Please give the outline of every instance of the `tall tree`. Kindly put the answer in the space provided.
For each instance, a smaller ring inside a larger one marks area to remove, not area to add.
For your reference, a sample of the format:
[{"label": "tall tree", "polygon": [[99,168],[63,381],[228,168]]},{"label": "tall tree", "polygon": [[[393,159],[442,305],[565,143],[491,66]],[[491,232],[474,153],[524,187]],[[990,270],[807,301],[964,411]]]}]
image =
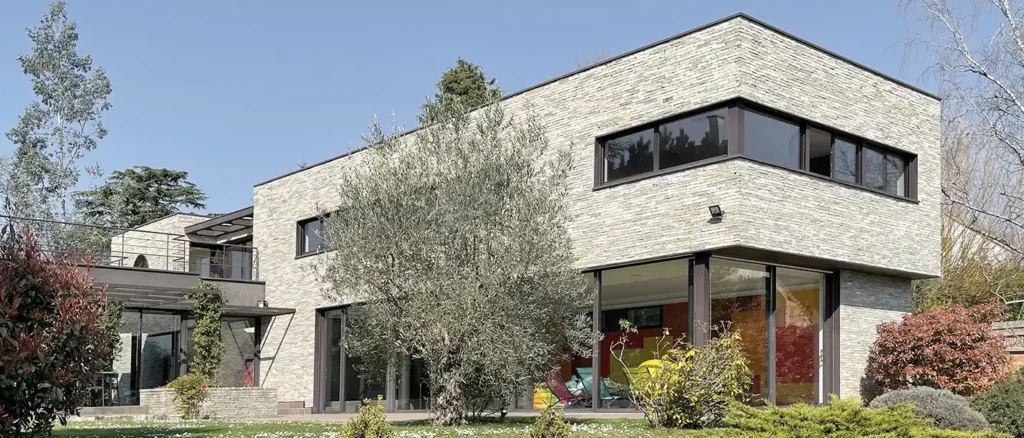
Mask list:
[{"label": "tall tree", "polygon": [[422,106],[422,111],[418,118],[420,125],[424,126],[437,122],[439,118],[445,117],[446,112],[453,108],[461,108],[468,111],[481,106],[500,97],[501,92],[494,78],[488,78],[480,67],[461,58],[457,60],[456,65],[445,72],[436,85],[438,90],[434,97]]},{"label": "tall tree", "polygon": [[188,172],[142,166],[137,166],[125,170],[112,172],[104,184],[96,188],[77,193],[74,202],[76,210],[86,218],[107,225],[122,227],[134,227],[180,211],[179,207],[205,208],[204,202],[207,198],[203,191],[187,180]]},{"label": "tall tree", "polygon": [[[77,53],[78,35],[75,22],[68,20],[64,0],[55,0],[37,27],[26,29],[33,44],[32,52],[18,57],[25,74],[31,77],[37,100],[29,105],[15,126],[6,135],[16,146],[14,155],[0,164],[4,175],[0,180],[0,190],[9,201],[6,210],[10,215],[70,220],[72,213],[69,203],[71,191],[80,178],[78,163],[85,153],[97,148],[97,141],[108,134],[101,121],[102,113],[111,108],[108,98],[111,92],[110,83],[101,67],[94,68],[91,57]],[[99,169],[88,169],[98,175]]]},{"label": "tall tree", "polygon": [[554,369],[567,352],[589,353],[592,338],[589,319],[582,310],[592,303],[594,291],[575,269],[571,243],[566,228],[569,217],[566,204],[567,175],[571,167],[567,151],[551,149],[541,127],[533,117],[509,118],[497,103],[468,114],[460,106],[446,106],[434,124],[408,137],[385,134],[375,123],[362,167],[344,175],[337,187],[338,207],[325,219],[324,244],[333,250],[319,258],[315,274],[328,285],[324,292],[332,301],[364,303],[347,336],[349,352],[377,370],[396,366],[404,355],[423,360],[428,369],[435,423],[447,425],[463,423],[467,416],[506,406],[519,390]]}]

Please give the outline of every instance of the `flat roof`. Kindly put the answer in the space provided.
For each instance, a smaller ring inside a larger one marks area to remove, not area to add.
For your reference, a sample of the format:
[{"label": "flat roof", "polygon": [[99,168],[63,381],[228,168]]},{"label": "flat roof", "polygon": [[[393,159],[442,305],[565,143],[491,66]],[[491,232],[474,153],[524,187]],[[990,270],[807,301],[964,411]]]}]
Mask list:
[{"label": "flat roof", "polygon": [[[581,68],[503,96],[498,100],[502,101],[581,73],[589,70],[667,43],[686,36],[735,19],[742,18],[767,29],[868,72],[894,83],[936,100],[942,100],[939,96],[845,57],[769,24],[745,13],[740,12],[711,22],[641,47]],[[348,156],[366,149],[366,145],[352,149],[347,152],[255,184],[254,188],[316,167]],[[417,131],[420,127],[416,127],[403,132],[401,136],[407,135]]]}]

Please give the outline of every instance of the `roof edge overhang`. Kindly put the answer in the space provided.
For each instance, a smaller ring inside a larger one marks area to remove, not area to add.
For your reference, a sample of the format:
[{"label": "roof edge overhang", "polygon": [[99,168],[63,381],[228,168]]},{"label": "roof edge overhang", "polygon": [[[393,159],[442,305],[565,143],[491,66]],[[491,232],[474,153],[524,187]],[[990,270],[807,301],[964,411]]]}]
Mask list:
[{"label": "roof edge overhang", "polygon": [[638,259],[584,267],[579,271],[584,272],[590,272],[637,265],[682,258],[690,257],[699,252],[708,252],[713,257],[728,258],[801,269],[806,269],[830,272],[844,270],[915,280],[938,278],[938,274],[926,272],[901,269],[806,255],[797,254],[742,245],[728,245],[719,247],[703,249],[696,251],[672,254],[642,259]]},{"label": "roof edge overhang", "polygon": [[253,205],[230,213],[211,218],[211,219],[188,226],[184,230],[186,234],[194,234],[206,237],[217,238],[229,234],[252,228],[253,224]]}]

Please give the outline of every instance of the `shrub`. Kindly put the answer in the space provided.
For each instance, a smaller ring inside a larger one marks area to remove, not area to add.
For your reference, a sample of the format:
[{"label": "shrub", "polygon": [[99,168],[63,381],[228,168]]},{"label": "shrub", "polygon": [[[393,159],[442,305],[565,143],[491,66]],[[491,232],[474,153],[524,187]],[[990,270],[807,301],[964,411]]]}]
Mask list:
[{"label": "shrub", "polygon": [[175,394],[174,401],[178,408],[183,419],[196,419],[200,418],[202,406],[207,396],[208,384],[208,380],[205,376],[195,373],[190,373],[183,376],[179,377],[168,383],[167,387],[175,390]]},{"label": "shrub", "polygon": [[992,388],[974,396],[971,400],[972,407],[984,415],[994,430],[1008,433],[1017,438],[1024,438],[1024,371],[1019,371],[996,385]]},{"label": "shrub", "polygon": [[876,398],[870,403],[869,407],[874,408],[896,405],[900,403],[908,403],[914,406],[916,414],[922,418],[934,420],[934,425],[940,428],[967,431],[983,431],[989,429],[989,425],[984,416],[970,407],[968,400],[947,390],[942,390],[926,387],[916,387],[911,389],[891,391]]},{"label": "shrub", "polygon": [[529,430],[529,438],[569,438],[571,434],[570,426],[565,422],[563,410],[557,406],[550,406],[542,411],[540,415]]},{"label": "shrub", "polygon": [[97,292],[87,274],[66,260],[56,260],[42,254],[35,238],[26,231],[22,236],[8,236],[11,240],[0,243],[0,435],[7,436],[21,433],[46,435],[52,430],[55,420],[65,423],[66,417],[75,413],[86,401],[97,374],[109,364],[117,328],[104,324],[108,303],[104,289]]},{"label": "shrub", "polygon": [[[661,368],[629,376],[631,399],[653,426],[699,428],[719,425],[728,411],[729,403],[742,394],[752,381],[752,375],[743,352],[741,339],[738,332],[729,332],[727,325],[713,329],[718,333],[704,346],[693,346],[680,341],[671,341],[672,348],[660,356]],[[622,339],[612,345],[619,348],[618,354],[612,353],[624,368],[628,368],[622,358],[627,336],[637,330],[624,323]],[[665,339],[670,336],[667,332],[658,340],[658,345],[665,345]]]},{"label": "shrub", "polygon": [[993,385],[1006,371],[1009,358],[1002,339],[991,330],[991,323],[1002,319],[1004,309],[1001,305],[990,303],[967,308],[957,305],[947,309],[938,309],[915,315],[907,315],[899,322],[884,323],[877,327],[878,336],[870,352],[867,371],[877,384],[887,391],[922,386],[949,390],[960,395],[968,396]]},{"label": "shrub", "polygon": [[744,436],[816,438],[820,437],[850,438],[858,437],[1000,437],[1004,435],[992,433],[949,431],[930,426],[929,421],[916,416],[912,404],[900,404],[874,409],[864,408],[859,400],[841,400],[833,396],[829,405],[815,407],[804,404],[798,404],[783,408],[772,406],[761,409],[734,402],[726,422],[728,426],[739,430]]},{"label": "shrub", "polygon": [[395,435],[390,424],[386,422],[386,415],[381,396],[379,396],[374,404],[369,400],[365,400],[359,410],[358,414],[350,419],[345,425],[343,431],[343,436],[347,438],[390,438]]}]

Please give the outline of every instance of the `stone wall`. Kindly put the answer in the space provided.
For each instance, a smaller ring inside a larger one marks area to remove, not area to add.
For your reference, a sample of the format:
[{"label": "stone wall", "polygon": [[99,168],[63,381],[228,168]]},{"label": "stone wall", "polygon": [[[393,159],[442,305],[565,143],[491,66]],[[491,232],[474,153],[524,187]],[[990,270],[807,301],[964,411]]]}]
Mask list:
[{"label": "stone wall", "polygon": [[[204,417],[225,419],[244,418],[269,418],[277,415],[277,390],[273,388],[232,388],[216,387],[208,389],[208,395],[201,412]],[[180,414],[174,400],[175,390],[166,388],[140,390],[140,405],[148,408],[149,415],[157,418],[180,419]]]},{"label": "stone wall", "polygon": [[899,278],[868,274],[851,271],[840,271],[840,395],[844,398],[860,397],[866,400],[872,398],[880,393],[879,388],[865,376],[865,372],[870,348],[877,337],[876,326],[884,322],[897,321],[912,311],[912,285],[910,280]]},{"label": "stone wall", "polygon": [[[502,102],[510,115],[534,114],[545,127],[553,149],[569,150],[573,158],[568,199],[572,219],[568,227],[580,269],[739,245],[887,269],[913,276],[939,275],[939,101],[743,18],[736,18],[508,97]],[[743,159],[734,159],[594,191],[594,142],[597,137],[740,96],[919,156],[919,202],[901,200]],[[275,306],[295,308],[296,314],[277,318],[268,331],[263,358],[263,383],[280,388],[282,399],[312,401],[315,309],[344,303],[322,298],[320,285],[308,269],[315,257],[295,257],[296,223],[336,204],[333,180],[359,166],[365,153],[356,152],[256,186],[254,190],[254,245],[261,249],[261,277],[266,280],[267,300]],[[708,205],[719,204],[727,214],[721,223],[708,222]]]}]

